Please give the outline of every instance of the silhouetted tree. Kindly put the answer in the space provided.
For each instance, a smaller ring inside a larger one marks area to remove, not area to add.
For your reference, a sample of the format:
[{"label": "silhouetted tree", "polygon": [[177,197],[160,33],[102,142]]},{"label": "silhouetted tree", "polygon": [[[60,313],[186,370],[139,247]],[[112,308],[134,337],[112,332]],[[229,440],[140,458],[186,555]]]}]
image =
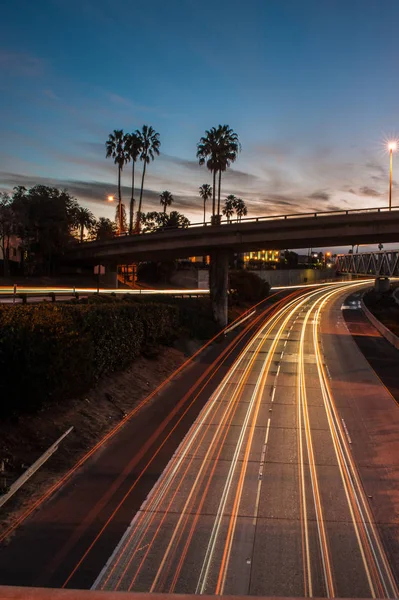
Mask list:
[{"label": "silhouetted tree", "polygon": [[166,212],[166,207],[171,205],[173,203],[174,199],[172,195],[169,191],[165,190],[160,195],[160,203],[162,207],[163,205],[163,209],[164,215]]},{"label": "silhouetted tree", "polygon": [[237,215],[237,221],[239,222],[241,221],[242,217],[247,215],[247,208],[245,202],[241,198],[237,198],[235,201],[234,207]]},{"label": "silhouetted tree", "polygon": [[116,235],[117,231],[116,224],[108,218],[101,217],[94,225],[91,230],[91,238],[95,240],[100,241],[111,239]]},{"label": "silhouetted tree", "polygon": [[127,223],[126,208],[124,203],[122,203],[120,207],[118,206],[116,207],[115,214],[115,221],[117,229],[120,235],[121,234],[126,232],[127,230]]},{"label": "silhouetted tree", "polygon": [[223,206],[222,214],[226,216],[228,222],[230,222],[232,216],[233,216],[235,208],[237,198],[233,195],[229,195],[225,201],[224,208]]},{"label": "silhouetted tree", "polygon": [[143,161],[143,167],[142,178],[138,211],[137,218],[137,228],[139,231],[140,225],[140,216],[142,209],[142,201],[146,168],[150,161],[155,159],[155,155],[159,155],[160,142],[158,133],[151,126],[143,125],[141,131],[137,130],[135,132],[140,141],[140,160]]},{"label": "silhouetted tree", "polygon": [[[122,210],[121,179],[121,175],[124,165],[129,159],[128,147],[127,146],[128,141],[127,137],[122,130],[114,130],[106,142],[106,158],[111,157],[114,159],[114,163],[118,166],[118,207],[120,211]],[[121,220],[119,217],[117,221]]]},{"label": "silhouetted tree", "polygon": [[213,187],[208,184],[202,184],[204,185],[200,186],[199,191],[200,196],[203,200],[203,211],[204,209],[203,219],[204,225],[206,222],[206,201],[212,197],[212,188]]},{"label": "silhouetted tree", "polygon": [[0,193],[0,248],[2,252],[3,262],[3,272],[4,276],[9,276],[9,260],[10,240],[15,228],[15,223],[14,214],[12,206],[12,201],[10,197],[7,193]]},{"label": "silhouetted tree", "polygon": [[90,230],[95,223],[95,218],[92,212],[87,208],[82,207],[78,206],[75,214],[76,224],[79,229],[80,235],[80,242],[83,242],[84,234],[84,229]]},{"label": "silhouetted tree", "polygon": [[77,201],[68,192],[41,185],[37,185],[28,190],[22,187],[15,187],[12,204],[15,220],[15,233],[22,241],[22,245],[27,254],[28,260],[34,267],[38,268],[42,266],[47,274],[51,274],[58,259],[70,242],[74,239],[73,234],[76,229],[76,215],[78,207]]},{"label": "silhouetted tree", "polygon": [[129,217],[129,234],[133,234],[134,207],[135,201],[134,197],[135,177],[135,166],[136,162],[139,157],[142,148],[141,145],[141,140],[136,131],[130,134],[126,134],[126,140],[125,145],[127,156],[129,161],[132,161],[132,180],[131,195]]}]

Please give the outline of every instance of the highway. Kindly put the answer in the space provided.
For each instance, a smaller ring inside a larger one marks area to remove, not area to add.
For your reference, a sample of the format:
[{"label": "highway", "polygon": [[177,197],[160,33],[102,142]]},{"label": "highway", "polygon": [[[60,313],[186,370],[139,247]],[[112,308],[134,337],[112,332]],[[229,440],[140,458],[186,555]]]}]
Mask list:
[{"label": "highway", "polygon": [[345,326],[341,309],[344,298],[364,284],[354,283],[310,290],[301,295],[294,295],[262,324],[240,353],[201,411],[123,536],[93,585],[98,590],[109,590],[232,595],[398,598],[398,563],[393,556],[393,546],[387,547],[384,525],[397,526],[397,512],[392,515],[392,503],[386,510],[378,504],[380,496],[386,496],[383,482],[374,499],[367,486],[375,484],[374,471],[387,464],[397,463],[397,445],[388,451],[384,439],[372,446],[367,437],[375,434],[376,420],[370,417],[370,411],[378,408],[378,424],[399,425],[399,408],[361,354]]}]

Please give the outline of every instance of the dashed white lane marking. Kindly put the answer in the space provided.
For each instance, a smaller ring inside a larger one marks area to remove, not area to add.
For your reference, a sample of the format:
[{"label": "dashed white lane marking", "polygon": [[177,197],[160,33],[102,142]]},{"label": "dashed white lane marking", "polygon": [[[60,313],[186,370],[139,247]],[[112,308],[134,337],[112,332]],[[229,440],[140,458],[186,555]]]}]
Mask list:
[{"label": "dashed white lane marking", "polygon": [[256,521],[259,507],[260,496],[262,481],[263,474],[263,470],[265,459],[268,440],[270,427],[270,423],[271,419],[269,417],[266,430],[265,438],[262,450],[259,470],[258,477],[258,485],[255,506],[253,521],[253,525],[256,525]]},{"label": "dashed white lane marking", "polygon": [[281,365],[279,364],[277,368],[276,375],[276,379],[280,371]]},{"label": "dashed white lane marking", "polygon": [[352,444],[352,440],[351,439],[345,422],[344,419],[341,419],[343,424],[344,430],[346,434],[349,444]]},{"label": "dashed white lane marking", "polygon": [[271,402],[275,401],[274,400],[275,395],[276,391],[276,387],[273,387],[271,399]]}]

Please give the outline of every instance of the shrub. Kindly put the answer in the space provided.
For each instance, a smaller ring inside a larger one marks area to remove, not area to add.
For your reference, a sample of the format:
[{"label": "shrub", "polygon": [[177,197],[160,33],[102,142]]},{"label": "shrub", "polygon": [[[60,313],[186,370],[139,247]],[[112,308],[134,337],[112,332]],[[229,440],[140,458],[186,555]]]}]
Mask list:
[{"label": "shrub", "polygon": [[58,305],[50,304],[31,306],[4,306],[0,308],[0,416],[20,410],[37,410],[43,403],[63,401],[84,392],[103,375],[125,367],[141,353],[144,347],[170,341],[173,337],[178,321],[178,311],[176,307],[166,305],[148,304],[144,305],[125,302],[110,302],[98,304],[68,304]]},{"label": "shrub", "polygon": [[245,270],[240,270],[238,271],[231,271],[229,274],[229,288],[231,301],[238,304],[245,301],[255,302],[259,301],[267,297],[270,291],[270,284],[259,277],[253,272]]}]

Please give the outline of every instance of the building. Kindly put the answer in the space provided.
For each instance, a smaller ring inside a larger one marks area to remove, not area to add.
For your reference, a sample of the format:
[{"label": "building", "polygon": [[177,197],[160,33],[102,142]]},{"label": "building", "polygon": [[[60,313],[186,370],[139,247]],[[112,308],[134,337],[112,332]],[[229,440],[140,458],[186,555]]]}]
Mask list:
[{"label": "building", "polygon": [[252,261],[256,261],[268,263],[277,263],[280,261],[281,251],[279,250],[259,250],[261,251],[248,252],[243,254],[244,264],[247,265]]}]

